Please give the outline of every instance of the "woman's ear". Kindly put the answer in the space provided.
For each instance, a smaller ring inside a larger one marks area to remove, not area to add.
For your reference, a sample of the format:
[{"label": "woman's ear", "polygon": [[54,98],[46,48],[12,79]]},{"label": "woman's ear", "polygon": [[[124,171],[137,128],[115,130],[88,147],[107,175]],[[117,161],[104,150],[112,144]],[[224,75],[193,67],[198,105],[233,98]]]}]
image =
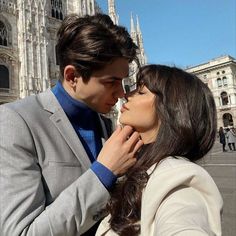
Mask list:
[{"label": "woman's ear", "polygon": [[64,82],[71,87],[75,87],[78,81],[79,76],[80,76],[73,65],[67,65],[64,70]]}]

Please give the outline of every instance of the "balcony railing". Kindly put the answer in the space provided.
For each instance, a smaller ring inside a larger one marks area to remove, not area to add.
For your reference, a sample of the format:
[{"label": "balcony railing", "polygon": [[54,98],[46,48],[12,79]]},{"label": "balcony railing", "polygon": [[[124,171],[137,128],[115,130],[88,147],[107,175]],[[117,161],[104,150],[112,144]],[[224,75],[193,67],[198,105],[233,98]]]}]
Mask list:
[{"label": "balcony railing", "polygon": [[216,108],[219,109],[221,111],[231,110],[232,108],[236,108],[236,104],[229,104],[225,105],[221,105]]}]

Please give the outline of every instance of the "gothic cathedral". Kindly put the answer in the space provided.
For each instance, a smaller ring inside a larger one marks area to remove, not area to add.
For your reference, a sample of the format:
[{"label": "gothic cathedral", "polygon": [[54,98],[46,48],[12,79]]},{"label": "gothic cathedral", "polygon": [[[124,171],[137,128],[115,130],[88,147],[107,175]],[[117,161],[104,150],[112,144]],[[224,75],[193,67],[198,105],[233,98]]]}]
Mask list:
[{"label": "gothic cathedral", "polygon": [[[57,31],[65,15],[75,13],[82,16],[87,14],[91,15],[102,11],[95,0],[0,0],[0,104],[13,101],[45,90],[55,84],[59,77],[59,67],[57,63],[56,50]],[[131,16],[131,35],[133,39],[139,47],[139,55],[141,64],[146,64],[146,58],[144,50],[143,41],[138,19],[137,17],[135,26],[133,16]],[[114,23],[119,24],[119,18],[116,12],[114,0],[108,0],[108,12]]]}]

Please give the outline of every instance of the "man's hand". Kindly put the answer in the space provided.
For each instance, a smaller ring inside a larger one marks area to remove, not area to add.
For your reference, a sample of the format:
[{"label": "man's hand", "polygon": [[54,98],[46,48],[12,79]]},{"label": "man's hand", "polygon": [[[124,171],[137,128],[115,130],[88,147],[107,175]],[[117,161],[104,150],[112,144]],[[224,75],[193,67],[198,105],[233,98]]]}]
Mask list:
[{"label": "man's hand", "polygon": [[135,154],[139,148],[143,145],[143,141],[141,140],[138,132],[133,132],[133,130],[131,126],[126,126],[122,129],[119,125],[117,128],[110,138],[107,140],[98,156],[97,161],[104,165],[116,175],[118,176],[124,174],[130,167],[134,165],[136,161]]}]

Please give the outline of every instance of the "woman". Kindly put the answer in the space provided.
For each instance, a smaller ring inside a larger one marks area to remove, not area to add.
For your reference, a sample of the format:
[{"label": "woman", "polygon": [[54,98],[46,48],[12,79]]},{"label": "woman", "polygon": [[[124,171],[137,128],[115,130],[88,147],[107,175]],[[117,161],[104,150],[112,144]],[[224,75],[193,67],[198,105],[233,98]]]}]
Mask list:
[{"label": "woman", "polygon": [[224,127],[220,127],[219,130],[219,135],[220,143],[222,144],[223,152],[224,152],[228,151],[225,149],[226,144],[225,135],[223,128]]},{"label": "woman", "polygon": [[108,209],[109,215],[102,221],[96,234],[109,236],[116,235],[132,236],[139,235],[148,236],[155,235],[159,236],[178,235],[184,236],[221,235],[221,227],[220,214],[222,207],[222,198],[213,180],[203,168],[193,163],[200,159],[212,148],[216,133],[216,110],[213,97],[207,86],[195,76],[178,69],[160,65],[150,65],[142,67],[137,76],[137,89],[126,96],[127,101],[123,106],[121,110],[120,122],[124,125],[131,125],[139,132],[144,145],[140,151],[135,164],[127,173],[125,178],[119,181],[112,194]]},{"label": "woman", "polygon": [[233,130],[234,129],[230,128],[232,129],[228,128],[226,130],[226,136],[228,144],[228,146],[231,152],[232,150],[235,151],[236,151],[235,145],[235,141],[236,135]]}]

